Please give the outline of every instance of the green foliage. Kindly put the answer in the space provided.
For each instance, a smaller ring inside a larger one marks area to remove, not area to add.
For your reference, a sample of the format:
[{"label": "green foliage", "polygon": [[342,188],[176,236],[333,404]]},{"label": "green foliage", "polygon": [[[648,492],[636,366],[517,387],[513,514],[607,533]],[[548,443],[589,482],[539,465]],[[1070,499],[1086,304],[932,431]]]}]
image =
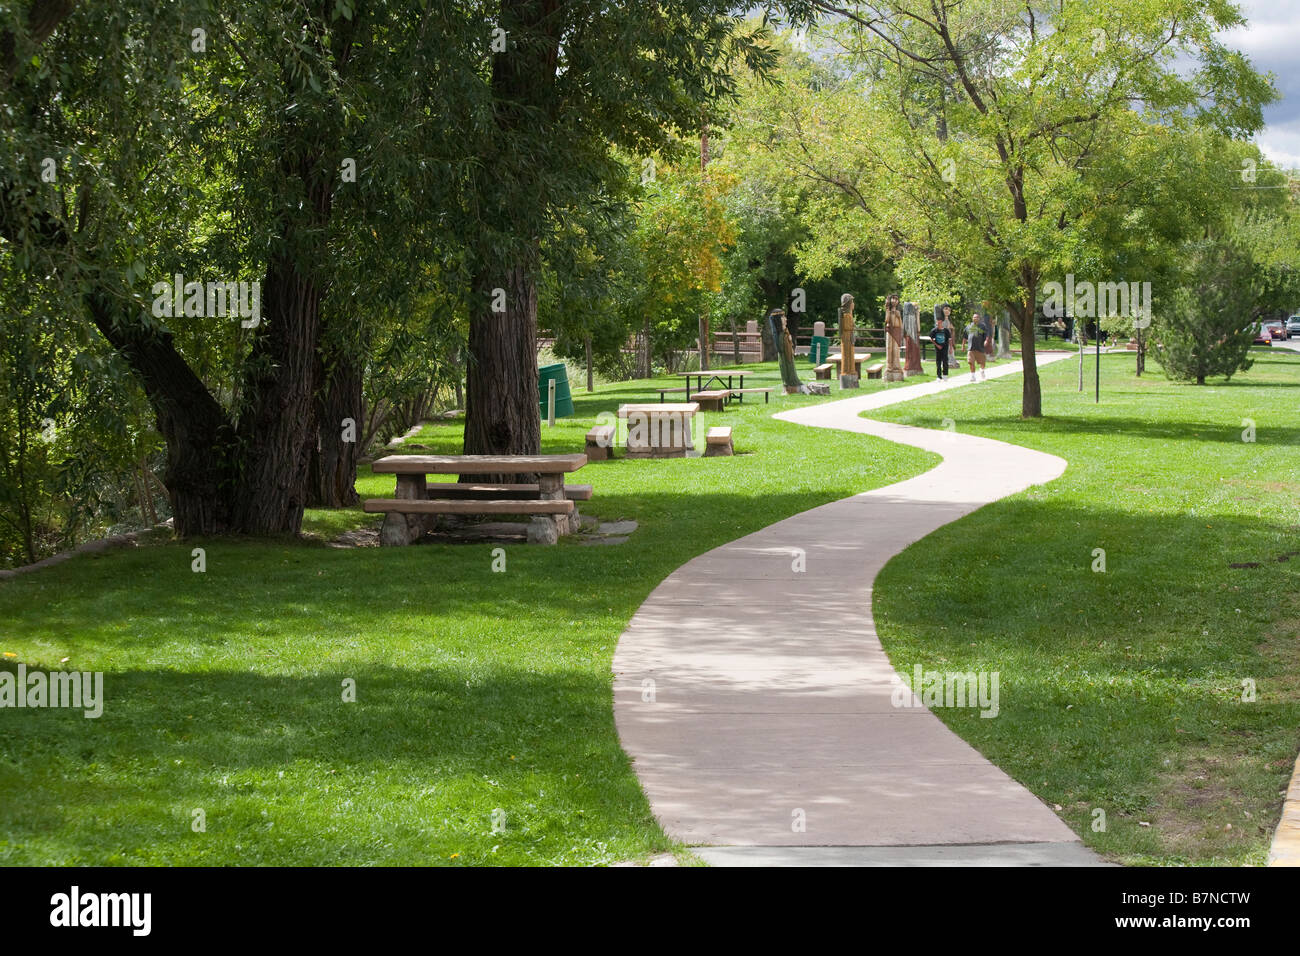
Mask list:
[{"label": "green foliage", "polygon": [[157,520],[158,487],[153,472],[160,442],[148,424],[150,416],[142,395],[127,382],[125,369],[101,343],[55,317],[56,298],[31,287],[0,284],[0,567],[30,563],[108,529],[119,522],[140,526]]},{"label": "green foliage", "polygon": [[1159,360],[1170,378],[1204,385],[1208,377],[1233,375],[1250,367],[1249,351],[1254,334],[1255,318],[1262,295],[1255,264],[1248,251],[1230,240],[1206,241],[1188,249],[1187,281],[1171,297],[1165,309],[1159,336],[1161,346]]},{"label": "green foliage", "polygon": [[[1220,218],[1238,178],[1218,144],[1224,135],[1247,136],[1261,126],[1260,108],[1276,94],[1243,58],[1224,48],[1218,32],[1240,21],[1236,8],[1216,0],[1110,0],[1103,4],[1020,5],[991,0],[936,5],[924,0],[854,3],[827,31],[827,41],[849,51],[831,64],[793,55],[780,73],[790,87],[760,93],[764,106],[750,126],[746,147],[764,156],[774,179],[785,174],[817,188],[801,211],[817,228],[800,251],[802,264],[819,274],[863,248],[880,248],[897,259],[906,299],[959,291],[974,301],[993,300],[1010,310],[1024,337],[1032,323],[1042,284],[1070,273],[1096,281],[1142,281],[1178,256],[1178,247]],[[1036,375],[1025,376],[1025,415],[1040,414]]]}]

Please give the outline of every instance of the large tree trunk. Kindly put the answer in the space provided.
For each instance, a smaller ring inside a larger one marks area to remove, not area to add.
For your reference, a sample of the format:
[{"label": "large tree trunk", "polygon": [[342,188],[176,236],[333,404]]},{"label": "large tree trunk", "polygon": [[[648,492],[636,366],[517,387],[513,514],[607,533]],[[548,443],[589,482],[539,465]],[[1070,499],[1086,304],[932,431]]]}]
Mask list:
[{"label": "large tree trunk", "polygon": [[167,459],[163,477],[173,516],[174,531],[181,536],[222,534],[233,530],[232,516],[234,435],[224,411],[173,345],[171,332],[152,333],[127,316],[115,316],[108,297],[93,293],[87,297],[88,312],[99,331],[134,370],[155,412],[158,427],[167,445]]},{"label": "large tree trunk", "polygon": [[1036,364],[1035,320],[1036,310],[1035,284],[1029,283],[1024,286],[1030,290],[1027,302],[1007,302],[1008,308],[1011,313],[1015,326],[1021,337],[1023,374],[1022,379],[1022,418],[1036,418],[1042,416],[1041,385]]},{"label": "large tree trunk", "polygon": [[322,326],[323,283],[313,272],[317,258],[306,250],[317,249],[332,206],[332,169],[326,169],[321,156],[305,151],[282,155],[279,168],[286,181],[300,181],[305,201],[282,212],[280,248],[287,250],[272,257],[262,287],[262,319],[256,330],[244,391],[250,400],[237,425],[240,448],[239,486],[233,502],[234,530],[248,534],[298,533],[310,493],[310,470],[318,433],[316,394]]},{"label": "large tree trunk", "polygon": [[[334,355],[332,368],[326,368],[324,361],[317,359],[316,415],[319,427],[309,469],[309,506],[331,508],[352,506],[360,499],[355,488],[356,468],[364,426],[361,366],[351,354],[339,353]],[[348,420],[352,422],[350,430],[344,423]]]},{"label": "large tree trunk", "polygon": [[[470,320],[464,447],[465,454],[536,455],[540,448],[540,410],[536,353],[537,295],[534,265],[519,263],[502,273],[481,274],[476,283],[478,308]],[[505,289],[505,312],[492,311],[493,288]]]},{"label": "large tree trunk", "polygon": [[[546,221],[545,194],[536,169],[537,160],[523,144],[545,142],[550,134],[550,118],[556,108],[555,84],[563,19],[560,0],[501,0],[497,25],[507,38],[505,49],[493,53],[490,84],[494,108],[494,126],[488,138],[473,202],[489,218],[473,251],[475,304],[471,307],[464,444],[465,454],[537,454],[540,447],[540,411],[536,362],[538,236]],[[497,288],[504,291],[504,311],[493,311]]]},{"label": "large tree trunk", "polygon": [[302,512],[309,498],[308,479],[317,433],[315,394],[317,347],[319,342],[321,290],[286,259],[272,264],[263,287],[263,320],[257,331],[246,389],[252,404],[238,424],[241,453],[240,487],[234,503],[234,529],[249,534],[297,533],[301,527]]}]

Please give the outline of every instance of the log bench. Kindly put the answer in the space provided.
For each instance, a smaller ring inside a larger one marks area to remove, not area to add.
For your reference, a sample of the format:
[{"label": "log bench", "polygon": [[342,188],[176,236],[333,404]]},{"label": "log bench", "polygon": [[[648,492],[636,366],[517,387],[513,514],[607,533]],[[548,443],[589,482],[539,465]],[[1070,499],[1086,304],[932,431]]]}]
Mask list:
[{"label": "log bench", "polygon": [[830,380],[836,367],[833,363],[828,362],[823,364],[816,366],[814,370],[816,379],[823,380]]},{"label": "log bench", "polygon": [[[529,542],[555,544],[559,536],[577,530],[578,518],[575,502],[567,495],[563,477],[587,464],[586,454],[521,456],[465,455],[454,456],[392,455],[373,462],[372,472],[396,474],[396,490],[394,498],[366,500],[364,512],[386,514],[379,541],[386,546],[407,545],[424,533],[427,521],[439,515],[531,515],[527,537]],[[428,482],[429,474],[536,476],[536,482],[514,483]],[[588,486],[575,486],[573,498],[585,500],[591,496]]]},{"label": "log bench", "polygon": [[702,410],[722,412],[724,405],[733,390],[727,389],[720,390],[697,391],[692,398],[698,404]]},{"label": "log bench", "polygon": [[710,427],[706,434],[706,445],[704,457],[730,456],[734,454],[734,449],[732,441],[732,428],[726,426]]},{"label": "log bench", "polygon": [[878,363],[871,366],[866,369],[866,375],[868,379],[880,379],[883,371],[885,367],[885,363]]}]

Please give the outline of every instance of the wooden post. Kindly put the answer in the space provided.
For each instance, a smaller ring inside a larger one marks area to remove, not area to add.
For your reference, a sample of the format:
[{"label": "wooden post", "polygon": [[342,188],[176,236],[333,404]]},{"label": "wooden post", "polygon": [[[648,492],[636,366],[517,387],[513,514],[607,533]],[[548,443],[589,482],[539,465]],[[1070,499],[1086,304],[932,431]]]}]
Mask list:
[{"label": "wooden post", "polygon": [[587,390],[589,393],[593,391],[593,374],[592,341],[589,335],[585,339],[586,366]]}]

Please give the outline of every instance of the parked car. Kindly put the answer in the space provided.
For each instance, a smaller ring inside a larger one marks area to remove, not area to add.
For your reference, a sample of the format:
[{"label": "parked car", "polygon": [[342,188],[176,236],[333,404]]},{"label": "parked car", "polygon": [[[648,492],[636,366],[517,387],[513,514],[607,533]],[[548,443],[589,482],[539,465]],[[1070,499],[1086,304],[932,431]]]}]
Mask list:
[{"label": "parked car", "polygon": [[1300,336],[1300,314],[1289,318],[1286,323],[1286,328],[1289,336]]},{"label": "parked car", "polygon": [[1272,337],[1271,333],[1266,327],[1264,323],[1257,323],[1255,327],[1255,333],[1252,345],[1272,345]]},{"label": "parked car", "polygon": [[1269,333],[1272,339],[1286,341],[1289,337],[1285,325],[1281,320],[1270,320],[1263,323],[1264,327]]}]

